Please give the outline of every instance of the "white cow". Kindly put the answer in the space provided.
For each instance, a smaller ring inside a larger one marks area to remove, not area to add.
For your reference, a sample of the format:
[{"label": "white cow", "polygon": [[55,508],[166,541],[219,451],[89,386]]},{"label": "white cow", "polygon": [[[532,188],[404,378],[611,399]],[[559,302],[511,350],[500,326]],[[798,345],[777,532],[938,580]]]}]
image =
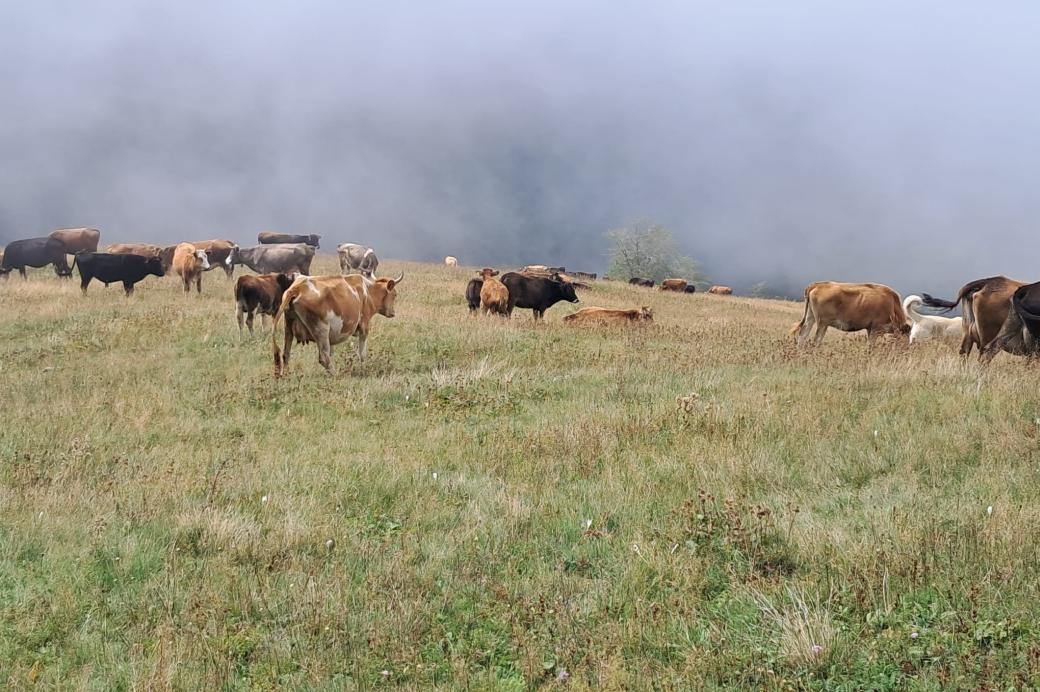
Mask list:
[{"label": "white cow", "polygon": [[922,314],[916,308],[923,303],[922,298],[917,295],[908,295],[903,302],[903,308],[908,318],[912,323],[909,340],[911,344],[917,341],[925,341],[935,339],[961,340],[963,336],[963,320],[959,317],[954,318]]},{"label": "white cow", "polygon": [[452,256],[446,256],[444,260],[444,264],[449,267],[458,267],[458,261],[456,257]]}]

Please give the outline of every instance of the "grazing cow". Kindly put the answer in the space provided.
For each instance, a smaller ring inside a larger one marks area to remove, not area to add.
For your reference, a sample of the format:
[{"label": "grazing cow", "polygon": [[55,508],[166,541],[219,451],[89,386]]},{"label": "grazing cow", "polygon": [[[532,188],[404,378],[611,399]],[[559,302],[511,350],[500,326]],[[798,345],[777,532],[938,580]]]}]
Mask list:
[{"label": "grazing cow", "polygon": [[337,248],[342,274],[346,274],[355,270],[372,279],[379,262],[372,248],[352,243],[342,243]]},{"label": "grazing cow", "polygon": [[814,324],[816,328],[814,344],[820,344],[829,326],[847,332],[867,330],[868,342],[872,342],[876,335],[884,333],[908,333],[910,329],[898,294],[888,286],[871,283],[845,283],[825,281],[810,284],[805,290],[805,308],[803,318],[792,330],[792,334],[797,334],[798,345],[804,344]]},{"label": "grazing cow", "polygon": [[[111,254],[134,254],[147,257],[159,257],[163,251],[163,247],[154,244],[138,243],[122,243],[109,245],[104,251]],[[171,260],[172,258],[172,250],[171,252]]]},{"label": "grazing cow", "polygon": [[191,243],[181,243],[176,246],[173,258],[173,270],[181,277],[185,293],[190,292],[190,285],[194,280],[198,293],[201,293],[201,284],[202,274],[209,266],[206,251],[196,248]]},{"label": "grazing cow", "polygon": [[963,338],[963,321],[960,317],[954,318],[923,314],[916,309],[923,303],[921,296],[911,295],[905,298],[903,302],[903,310],[912,323],[909,339],[910,344],[917,342],[935,339],[947,338],[959,340]]},{"label": "grazing cow", "polygon": [[663,280],[659,288],[662,291],[685,292],[688,282],[684,279],[672,278]]},{"label": "grazing cow", "polygon": [[89,228],[77,228],[73,229],[62,229],[54,231],[48,237],[61,241],[65,247],[66,254],[75,254],[79,252],[96,252],[97,250],[100,238],[100,230]]},{"label": "grazing cow", "polygon": [[564,317],[563,321],[574,324],[638,324],[652,321],[653,313],[652,308],[644,306],[639,309],[622,310],[597,307],[589,307],[581,309],[574,313]]},{"label": "grazing cow", "polygon": [[243,329],[243,316],[252,336],[254,333],[254,314],[258,311],[261,315],[274,315],[281,303],[281,299],[284,292],[293,282],[293,278],[281,273],[269,273],[257,275],[247,275],[239,277],[235,285],[236,315],[239,328],[241,333]]},{"label": "grazing cow", "polygon": [[319,241],[321,236],[317,234],[298,235],[269,232],[259,232],[257,241],[261,244],[296,244],[301,243],[309,245],[316,249],[319,249]]},{"label": "grazing cow", "polygon": [[689,284],[684,288],[684,293],[691,294],[696,292],[696,286],[693,284]]},{"label": "grazing cow", "polygon": [[546,310],[557,302],[564,300],[574,303],[579,302],[573,285],[562,280],[558,274],[551,274],[548,278],[526,276],[520,273],[510,272],[501,277],[501,281],[508,290],[508,312],[509,316],[516,307],[532,309],[535,321],[542,319]]},{"label": "grazing cow", "polygon": [[452,256],[446,256],[444,260],[444,264],[449,267],[458,267],[458,261],[456,257]]},{"label": "grazing cow", "polygon": [[233,248],[237,247],[232,241],[223,239],[211,239],[213,240],[189,241],[193,246],[206,252],[209,263],[209,267],[206,272],[219,266],[223,269],[227,277],[232,278],[234,271],[234,264],[227,264],[227,259],[231,253]]},{"label": "grazing cow", "polygon": [[52,264],[57,275],[61,277],[71,277],[71,270],[66,259],[66,247],[63,242],[57,239],[48,237],[39,237],[35,238],[14,240],[5,247],[1,271],[8,272],[14,269],[18,270],[23,279],[27,278],[26,267],[32,267],[37,268]]},{"label": "grazing cow", "polygon": [[982,361],[988,363],[1001,349],[1011,354],[1025,356],[1030,359],[1040,356],[1040,282],[1019,286],[1012,295],[1010,308],[1005,322],[997,336],[989,342],[982,353]]},{"label": "grazing cow", "polygon": [[629,279],[628,283],[632,285],[643,287],[653,288],[656,282],[652,279],[648,279],[637,277],[633,277]]},{"label": "grazing cow", "polygon": [[926,293],[922,294],[922,301],[925,306],[943,308],[948,311],[959,304],[961,308],[964,333],[959,351],[961,355],[968,355],[977,345],[982,359],[984,348],[998,335],[1007,319],[1013,295],[1017,289],[1027,284],[1002,276],[996,276],[970,282],[962,286],[955,300],[949,301],[933,297]]},{"label": "grazing cow", "polygon": [[483,284],[483,278],[475,278],[470,280],[467,285],[465,294],[468,306],[471,313],[475,313],[479,310],[481,301],[480,295]]},{"label": "grazing cow", "polygon": [[74,263],[78,269],[81,277],[81,289],[84,295],[92,279],[97,279],[107,286],[112,283],[121,282],[127,297],[133,294],[135,285],[149,275],[161,277],[165,274],[161,261],[158,256],[147,257],[142,255],[122,253],[106,253],[80,252],[75,256]]},{"label": "grazing cow", "polygon": [[261,245],[248,248],[233,247],[224,262],[230,266],[238,264],[244,264],[257,273],[287,273],[297,272],[308,275],[315,252],[314,247],[308,244],[296,243],[294,244],[281,244]]},{"label": "grazing cow", "polygon": [[507,316],[509,312],[509,292],[505,285],[499,280],[494,277],[500,272],[491,268],[485,268],[481,271],[482,285],[480,292],[480,304],[485,314],[494,314]]},{"label": "grazing cow", "polygon": [[714,295],[732,295],[733,292],[731,287],[719,285],[714,285],[708,289],[707,293]]},{"label": "grazing cow", "polygon": [[[287,367],[294,338],[297,343],[317,342],[319,363],[332,375],[331,346],[356,335],[358,339],[358,357],[363,361],[367,353],[367,341],[372,317],[377,314],[393,318],[397,288],[403,278],[403,274],[397,279],[383,278],[376,280],[356,275],[340,276],[298,277],[284,293],[273,321],[272,338],[275,378],[283,375]],[[285,324],[283,352],[279,350],[277,341],[278,321],[284,314]]]}]

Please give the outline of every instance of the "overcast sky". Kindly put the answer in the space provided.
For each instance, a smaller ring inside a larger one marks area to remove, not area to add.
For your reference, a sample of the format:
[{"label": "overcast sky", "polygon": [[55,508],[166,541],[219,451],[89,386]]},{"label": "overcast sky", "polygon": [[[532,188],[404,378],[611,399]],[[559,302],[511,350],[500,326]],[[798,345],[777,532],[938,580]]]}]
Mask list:
[{"label": "overcast sky", "polygon": [[604,231],[641,219],[666,225],[715,281],[743,287],[760,280],[790,287],[819,279],[886,281],[902,292],[949,293],[967,280],[997,273],[1036,280],[1040,219],[1040,2],[635,2],[234,2],[93,1],[2,3],[0,16],[0,243],[69,226],[98,226],[105,242],[225,237],[250,245],[260,230],[323,234],[324,250],[344,240],[372,244],[383,258],[438,259],[453,253],[465,264],[512,266],[535,261],[600,271],[606,262]]}]

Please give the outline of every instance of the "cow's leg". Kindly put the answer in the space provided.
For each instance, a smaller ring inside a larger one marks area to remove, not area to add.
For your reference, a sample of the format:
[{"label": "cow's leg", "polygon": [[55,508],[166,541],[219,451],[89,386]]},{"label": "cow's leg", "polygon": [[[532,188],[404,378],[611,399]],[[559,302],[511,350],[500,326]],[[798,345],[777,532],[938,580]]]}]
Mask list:
[{"label": "cow's leg", "polygon": [[86,295],[88,286],[92,277],[81,275],[81,290],[84,295]]},{"label": "cow's leg", "polygon": [[328,325],[323,322],[319,322],[311,331],[317,346],[318,352],[318,361],[330,376],[334,374],[332,367],[331,356],[330,329]]},{"label": "cow's leg", "polygon": [[821,322],[816,323],[816,329],[813,341],[814,346],[818,346],[822,341],[829,327],[826,323],[821,321]]},{"label": "cow's leg", "polygon": [[358,329],[358,340],[357,349],[359,360],[363,362],[367,356],[367,343],[368,337],[367,330]]},{"label": "cow's leg", "polygon": [[254,328],[254,319],[255,311],[253,310],[249,310],[246,321],[251,336],[255,335]]},{"label": "cow's leg", "polygon": [[123,284],[125,296],[130,297],[134,292],[135,287],[133,282],[125,281],[124,280]]},{"label": "cow's leg", "polygon": [[190,278],[186,277],[182,277],[183,289],[186,294],[190,291]]},{"label": "cow's leg", "polygon": [[197,293],[201,294],[201,289],[202,277],[201,272],[196,278],[195,282],[196,284]]},{"label": "cow's leg", "polygon": [[228,279],[230,279],[233,277],[234,269],[234,265],[227,265],[226,263],[222,263],[222,268],[223,268]]},{"label": "cow's leg", "polygon": [[292,321],[286,313],[285,330],[281,360],[281,373],[283,374],[287,369],[294,337],[293,331],[294,329]]},{"label": "cow's leg", "polygon": [[27,280],[27,274],[25,266],[24,267],[19,268],[20,277],[21,276],[23,280]]},{"label": "cow's leg", "polygon": [[242,307],[242,306],[236,303],[235,314],[236,312],[236,319],[241,335],[243,331],[243,315],[245,312]]}]

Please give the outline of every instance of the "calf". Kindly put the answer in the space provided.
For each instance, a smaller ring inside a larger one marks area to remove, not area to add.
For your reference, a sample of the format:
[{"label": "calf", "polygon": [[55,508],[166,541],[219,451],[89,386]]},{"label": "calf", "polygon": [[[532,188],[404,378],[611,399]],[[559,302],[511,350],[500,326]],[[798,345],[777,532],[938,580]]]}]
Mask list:
[{"label": "calf", "polygon": [[573,324],[638,324],[652,321],[653,312],[651,307],[644,306],[639,309],[632,309],[628,310],[593,307],[584,308],[564,317],[564,321]]},{"label": "calf", "polygon": [[660,286],[660,290],[664,291],[685,292],[688,282],[684,279],[673,278],[669,279],[665,279]]},{"label": "calf", "polygon": [[121,282],[126,296],[132,295],[136,283],[151,275],[161,277],[165,273],[158,255],[149,257],[134,254],[81,252],[75,256],[74,263],[78,269],[81,277],[81,291],[86,294],[88,286],[93,279],[97,279],[107,286],[112,283]]},{"label": "calf", "polygon": [[181,278],[185,293],[189,292],[191,283],[195,282],[197,292],[201,294],[201,280],[203,271],[210,267],[206,252],[193,246],[189,243],[181,243],[176,246],[173,257],[173,269]]},{"label": "calf", "polygon": [[909,295],[903,301],[903,310],[912,323],[909,339],[910,343],[935,339],[947,338],[959,340],[963,338],[963,321],[960,317],[954,318],[923,314],[918,311],[918,307],[923,303],[923,299],[917,295]]},{"label": "calf", "polygon": [[509,292],[505,285],[499,280],[494,277],[500,272],[490,268],[485,268],[481,272],[482,284],[480,291],[480,305],[486,314],[509,315]]},{"label": "calf", "polygon": [[239,328],[241,333],[243,329],[243,317],[251,335],[254,335],[254,315],[257,311],[262,315],[274,315],[281,303],[281,299],[284,292],[292,283],[293,279],[284,274],[243,275],[236,281],[234,293],[236,302],[236,315]]}]

